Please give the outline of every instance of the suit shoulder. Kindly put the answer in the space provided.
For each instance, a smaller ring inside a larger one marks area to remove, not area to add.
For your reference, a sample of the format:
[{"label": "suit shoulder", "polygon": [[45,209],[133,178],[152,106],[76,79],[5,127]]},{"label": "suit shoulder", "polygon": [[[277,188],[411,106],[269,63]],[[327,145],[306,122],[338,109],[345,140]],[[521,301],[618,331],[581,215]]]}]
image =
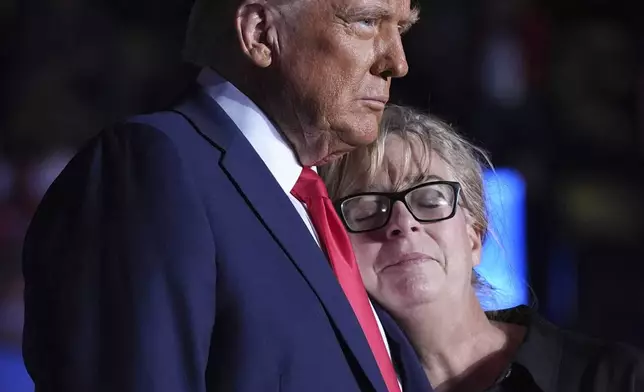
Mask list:
[{"label": "suit shoulder", "polygon": [[203,161],[204,156],[218,159],[222,151],[218,148],[214,148],[185,116],[175,111],[165,111],[131,117],[104,130],[102,134],[113,134],[121,139],[156,146],[163,143],[167,147],[172,146],[176,153],[186,162],[195,161]]},{"label": "suit shoulder", "polygon": [[[73,167],[91,160],[96,161],[99,157],[103,163],[108,163],[110,156],[119,157],[132,156],[134,161],[179,159],[190,155],[180,151],[187,148],[185,139],[197,136],[189,122],[180,114],[170,111],[165,111],[131,117],[121,121],[113,123],[104,128],[100,132],[81,147],[70,164]],[[133,160],[123,160],[124,164]]]},{"label": "suit shoulder", "polygon": [[92,189],[109,184],[121,184],[132,181],[137,178],[148,180],[161,179],[172,180],[184,175],[184,160],[176,142],[167,129],[177,122],[176,114],[166,112],[143,116],[139,116],[107,126],[80,148],[48,190],[43,201],[47,202],[49,194],[57,192],[63,195],[87,192],[88,187]]},{"label": "suit shoulder", "polygon": [[173,129],[185,129],[192,128],[191,124],[186,120],[184,116],[174,111],[162,111],[152,113],[133,116],[120,123],[121,126],[142,126],[149,130],[153,130],[160,133],[167,134],[171,134]]},{"label": "suit shoulder", "polygon": [[112,124],[101,131],[97,137],[104,138],[113,135],[121,139],[126,140],[159,143],[168,143],[172,144],[176,142],[176,135],[178,129],[184,133],[192,130],[191,125],[179,113],[169,111],[133,116],[122,121]]}]

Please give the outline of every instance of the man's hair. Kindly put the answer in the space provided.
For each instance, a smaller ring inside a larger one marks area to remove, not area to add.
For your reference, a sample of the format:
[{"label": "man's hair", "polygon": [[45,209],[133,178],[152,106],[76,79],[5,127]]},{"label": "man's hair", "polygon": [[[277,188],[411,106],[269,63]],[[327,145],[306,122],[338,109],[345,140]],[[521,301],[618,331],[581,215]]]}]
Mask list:
[{"label": "man's hair", "polygon": [[184,59],[189,62],[202,67],[206,67],[213,66],[218,60],[218,56],[222,54],[221,46],[229,44],[226,41],[228,35],[232,36],[234,29],[234,21],[236,10],[240,3],[240,0],[195,0],[188,23],[183,54]]}]

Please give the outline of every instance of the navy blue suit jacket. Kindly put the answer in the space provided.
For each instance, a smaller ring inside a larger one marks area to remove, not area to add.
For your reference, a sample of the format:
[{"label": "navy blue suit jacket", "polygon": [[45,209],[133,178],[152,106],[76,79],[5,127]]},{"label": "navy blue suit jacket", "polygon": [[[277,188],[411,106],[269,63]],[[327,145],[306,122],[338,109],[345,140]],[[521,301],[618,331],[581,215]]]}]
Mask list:
[{"label": "navy blue suit jacket", "polygon": [[[23,350],[26,364],[39,392],[114,392],[297,391],[385,391],[385,386],[361,329],[323,254],[289,200],[247,140],[215,102],[200,91],[174,110],[136,117],[105,130],[78,153],[48,191],[28,231],[24,251],[26,318]],[[412,348],[390,317],[379,309],[405,392],[431,390]]]}]

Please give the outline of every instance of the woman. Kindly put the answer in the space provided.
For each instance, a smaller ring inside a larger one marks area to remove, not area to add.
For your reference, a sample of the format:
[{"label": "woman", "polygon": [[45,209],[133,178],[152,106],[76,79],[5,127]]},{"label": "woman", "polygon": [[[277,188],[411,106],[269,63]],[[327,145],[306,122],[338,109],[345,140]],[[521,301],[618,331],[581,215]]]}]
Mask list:
[{"label": "woman", "polygon": [[408,108],[392,106],[385,110],[379,138],[372,146],[359,149],[320,170],[350,236],[365,285],[371,296],[391,313],[405,331],[417,351],[429,380],[437,391],[585,391],[644,391],[644,360],[640,353],[626,346],[604,343],[559,330],[525,306],[485,314],[476,295],[483,287],[473,268],[481,262],[481,251],[488,225],[482,179],[485,156],[444,123]]}]

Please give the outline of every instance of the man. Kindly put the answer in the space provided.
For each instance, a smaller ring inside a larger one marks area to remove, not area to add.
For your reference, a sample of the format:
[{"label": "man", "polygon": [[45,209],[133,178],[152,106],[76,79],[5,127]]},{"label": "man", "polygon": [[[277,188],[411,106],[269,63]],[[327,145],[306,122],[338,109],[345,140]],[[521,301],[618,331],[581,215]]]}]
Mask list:
[{"label": "man", "polygon": [[107,129],[80,152],[52,186],[33,221],[25,242],[24,259],[26,318],[24,346],[25,361],[39,391],[199,392],[208,391],[360,391],[431,390],[411,347],[389,317],[382,312],[376,316],[360,282],[358,287],[351,273],[355,260],[341,226],[332,226],[338,216],[327,214],[327,198],[305,193],[317,176],[310,168],[374,140],[392,79],[408,72],[399,34],[417,19],[407,0],[196,0],[187,36],[186,57],[204,68],[198,89],[174,110],[137,117]]}]

